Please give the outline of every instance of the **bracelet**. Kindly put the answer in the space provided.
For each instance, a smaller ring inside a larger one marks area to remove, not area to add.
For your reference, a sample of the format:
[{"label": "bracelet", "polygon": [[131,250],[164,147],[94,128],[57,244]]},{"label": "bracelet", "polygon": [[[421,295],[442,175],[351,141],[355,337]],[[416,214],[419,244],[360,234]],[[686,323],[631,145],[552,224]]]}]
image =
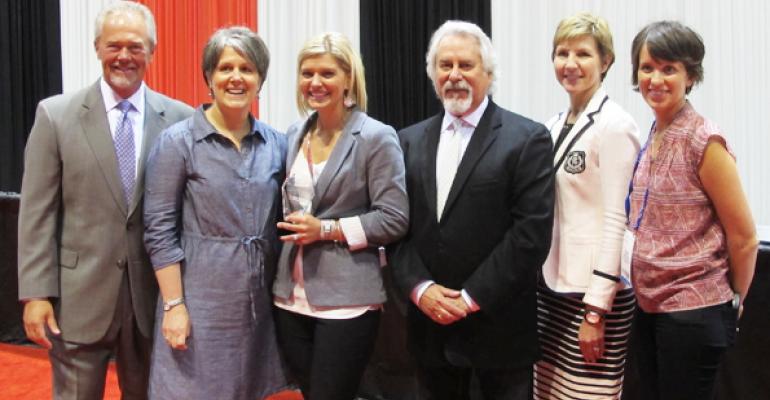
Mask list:
[{"label": "bracelet", "polygon": [[340,242],[340,238],[344,237],[342,232],[340,222],[339,220],[335,220],[334,222],[336,235],[334,241],[335,243],[339,243]]},{"label": "bracelet", "polygon": [[184,304],[184,297],[178,297],[180,298],[173,299],[167,302],[163,302],[163,311],[166,312],[179,305]]}]

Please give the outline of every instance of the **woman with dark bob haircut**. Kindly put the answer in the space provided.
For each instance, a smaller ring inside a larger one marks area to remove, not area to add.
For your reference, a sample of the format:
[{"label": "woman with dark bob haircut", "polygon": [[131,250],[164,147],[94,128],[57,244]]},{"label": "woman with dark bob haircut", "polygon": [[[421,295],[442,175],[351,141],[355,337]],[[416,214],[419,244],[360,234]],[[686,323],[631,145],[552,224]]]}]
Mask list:
[{"label": "woman with dark bob haircut", "polygon": [[638,304],[633,325],[631,350],[639,364],[642,393],[639,398],[680,400],[712,398],[715,377],[724,352],[735,340],[737,319],[753,277],[758,245],[754,223],[740,181],[734,157],[723,132],[711,121],[697,113],[686,97],[694,85],[703,80],[704,44],[697,33],[678,22],[662,21],[645,26],[636,36],[632,44],[633,82],[655,115],[647,142],[638,156],[627,205],[628,227],[624,249],[631,263],[633,283]]},{"label": "woman with dark bob haircut", "polygon": [[255,118],[250,111],[265,80],[269,62],[269,51],[257,34],[245,27],[232,27],[219,30],[212,35],[203,51],[202,70],[213,103],[199,106],[193,116],[170,127],[161,134],[148,160],[145,202],[145,244],[155,269],[160,290],[151,363],[149,398],[154,399],[200,399],[257,400],[277,391],[285,385],[271,311],[270,287],[280,242],[275,224],[280,214],[280,191],[286,154],[286,137]]}]

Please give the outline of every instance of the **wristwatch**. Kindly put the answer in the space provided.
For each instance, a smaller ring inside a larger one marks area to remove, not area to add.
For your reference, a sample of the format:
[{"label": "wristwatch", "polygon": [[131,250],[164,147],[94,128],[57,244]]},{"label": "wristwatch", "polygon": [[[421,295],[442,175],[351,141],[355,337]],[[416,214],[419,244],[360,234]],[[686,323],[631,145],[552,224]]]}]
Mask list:
[{"label": "wristwatch", "polygon": [[176,306],[181,305],[179,304],[184,304],[184,297],[178,297],[180,298],[173,299],[167,302],[163,302],[163,311],[165,312],[169,311]]},{"label": "wristwatch", "polygon": [[734,292],[733,300],[732,301],[732,305],[733,309],[737,310],[740,308],[741,302],[741,297],[739,293],[738,292]]},{"label": "wristwatch", "polygon": [[585,321],[590,325],[597,325],[603,322],[604,318],[604,315],[596,311],[592,310],[587,310],[584,316]]},{"label": "wristwatch", "polygon": [[322,240],[326,240],[331,237],[332,232],[334,227],[334,221],[332,220],[321,220],[321,228],[320,237]]}]

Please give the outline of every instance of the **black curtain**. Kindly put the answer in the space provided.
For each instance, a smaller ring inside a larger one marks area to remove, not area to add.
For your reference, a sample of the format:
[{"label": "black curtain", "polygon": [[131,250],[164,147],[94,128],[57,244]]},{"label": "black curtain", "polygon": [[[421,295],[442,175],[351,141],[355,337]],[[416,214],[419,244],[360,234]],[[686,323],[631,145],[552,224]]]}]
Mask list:
[{"label": "black curtain", "polygon": [[440,111],[441,107],[425,69],[425,56],[432,33],[444,22],[451,19],[464,20],[478,24],[491,38],[491,8],[489,0],[478,1],[456,0],[447,1],[437,0],[368,0],[360,2],[360,37],[361,51],[366,71],[367,91],[369,98],[369,115],[399,129],[420,121]]},{"label": "black curtain", "polygon": [[17,247],[17,225],[19,205],[19,194],[0,192],[0,342],[9,343],[25,343],[25,334],[23,329],[22,316],[23,306],[18,302]]},{"label": "black curtain", "polygon": [[34,115],[37,104],[40,100],[62,91],[59,0],[1,0],[0,5],[0,191],[20,191],[23,163],[23,152],[27,136],[34,120]]}]

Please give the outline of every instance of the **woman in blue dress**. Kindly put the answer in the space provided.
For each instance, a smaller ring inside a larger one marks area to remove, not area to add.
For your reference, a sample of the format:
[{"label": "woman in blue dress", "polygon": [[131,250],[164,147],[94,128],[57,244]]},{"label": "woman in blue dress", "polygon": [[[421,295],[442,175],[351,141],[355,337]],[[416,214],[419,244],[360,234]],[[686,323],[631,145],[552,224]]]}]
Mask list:
[{"label": "woman in blue dress", "polygon": [[269,53],[263,41],[248,28],[234,27],[217,31],[209,40],[203,52],[203,72],[213,103],[200,106],[192,117],[173,126],[163,132],[148,160],[145,202],[145,243],[155,269],[160,291],[151,364],[149,397],[156,399],[260,399],[281,389],[285,384],[271,314],[270,286],[279,245],[276,224],[281,209],[279,193],[286,153],[285,136],[251,116],[250,110],[264,82],[269,62]]}]

